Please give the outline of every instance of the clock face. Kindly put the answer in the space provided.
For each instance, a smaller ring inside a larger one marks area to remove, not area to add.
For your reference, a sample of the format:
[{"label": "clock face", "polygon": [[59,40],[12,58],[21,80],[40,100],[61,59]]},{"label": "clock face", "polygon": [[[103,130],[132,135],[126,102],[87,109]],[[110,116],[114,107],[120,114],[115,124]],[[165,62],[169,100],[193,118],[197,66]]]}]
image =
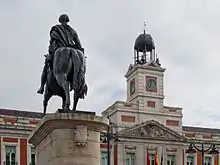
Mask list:
[{"label": "clock face", "polygon": [[146,82],[146,86],[147,90],[154,91],[158,90],[157,89],[157,83],[156,78],[148,78],[147,76]]},{"label": "clock face", "polygon": [[135,91],[135,80],[133,80],[135,79],[131,80],[130,85],[130,95],[132,95]]}]

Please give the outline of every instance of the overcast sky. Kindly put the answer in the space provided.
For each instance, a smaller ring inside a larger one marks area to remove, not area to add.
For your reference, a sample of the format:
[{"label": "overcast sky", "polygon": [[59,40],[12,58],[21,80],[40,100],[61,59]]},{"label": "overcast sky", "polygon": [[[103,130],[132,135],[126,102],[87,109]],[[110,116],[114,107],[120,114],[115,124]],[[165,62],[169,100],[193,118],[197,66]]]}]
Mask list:
[{"label": "overcast sky", "polygon": [[[47,53],[49,37],[48,34],[51,27],[56,24],[60,14],[67,13],[70,18],[70,24],[78,33],[87,56],[87,80],[89,87],[89,92],[88,97],[84,100],[80,101],[79,109],[95,111],[99,113],[117,100],[126,100],[126,81],[124,75],[130,63],[132,63],[134,41],[139,34],[143,32],[143,22],[147,21],[147,28],[155,41],[157,54],[163,67],[167,68],[164,78],[165,86],[165,105],[172,106],[178,106],[183,108],[183,124],[187,125],[216,127],[220,125],[220,111],[219,107],[220,99],[220,48],[219,44],[220,36],[220,24],[219,20],[220,16],[220,1],[216,0],[146,0],[110,0],[106,1],[100,0],[34,0],[1,0],[0,5],[0,73],[1,77],[0,94],[0,107],[7,108],[35,111],[42,112],[42,102],[43,96],[35,94],[40,82],[40,77],[44,61],[44,54]],[[54,112],[61,104],[61,100],[55,97],[50,101],[49,112]]]}]

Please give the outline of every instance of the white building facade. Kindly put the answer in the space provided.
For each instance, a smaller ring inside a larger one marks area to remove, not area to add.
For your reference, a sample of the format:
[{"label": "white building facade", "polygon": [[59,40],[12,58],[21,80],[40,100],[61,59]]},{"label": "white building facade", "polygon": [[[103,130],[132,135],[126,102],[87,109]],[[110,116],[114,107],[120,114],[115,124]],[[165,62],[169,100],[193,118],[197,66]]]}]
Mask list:
[{"label": "white building facade", "polygon": [[[161,66],[155,52],[155,46],[152,37],[144,32],[136,40],[134,50],[134,63],[130,65],[125,76],[127,83],[127,101],[118,101],[102,112],[102,116],[109,117],[113,125],[113,132],[117,134],[120,141],[116,142],[112,141],[111,158],[111,165],[155,165],[155,158],[157,154],[161,165],[201,165],[201,153],[189,154],[185,153],[191,141],[200,146],[200,142],[206,144],[205,148],[209,147],[209,144],[215,143],[218,148],[219,148],[220,129],[201,128],[182,126],[182,108],[178,107],[164,106],[164,76],[166,69]],[[205,165],[219,165],[219,156],[206,153],[205,156]],[[103,158],[107,160],[106,145],[103,144],[102,149],[101,165],[107,165]]]}]

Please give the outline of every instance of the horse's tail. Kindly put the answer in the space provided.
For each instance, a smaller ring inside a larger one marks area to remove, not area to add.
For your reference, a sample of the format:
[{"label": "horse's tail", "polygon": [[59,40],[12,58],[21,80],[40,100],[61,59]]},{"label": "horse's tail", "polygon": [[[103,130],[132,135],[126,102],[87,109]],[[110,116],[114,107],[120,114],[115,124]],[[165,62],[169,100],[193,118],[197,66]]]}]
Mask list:
[{"label": "horse's tail", "polygon": [[62,47],[64,48],[60,48],[55,51],[53,61],[53,69],[54,73],[66,73],[68,72],[70,61],[69,63],[70,59],[70,53],[71,53],[69,48]]},{"label": "horse's tail", "polygon": [[72,81],[72,85],[75,92],[79,87],[79,76],[78,76],[80,71],[81,65],[80,59],[76,50],[75,49],[71,49],[70,53],[72,65],[70,72],[68,73],[72,74],[68,76],[71,76]]},{"label": "horse's tail", "polygon": [[65,74],[66,76],[66,78],[70,84],[71,88],[73,89],[75,93],[79,94],[80,99],[82,94],[85,88],[85,70],[86,72],[85,63],[85,58],[81,51],[76,50],[73,48],[69,48],[63,47],[65,48],[60,48],[55,51],[53,65],[54,75],[61,73],[59,74]]},{"label": "horse's tail", "polygon": [[72,60],[73,68],[72,66],[73,72],[73,77],[74,75],[73,82],[73,86],[75,93],[76,94],[77,94],[79,98],[84,98],[84,94],[85,96],[87,93],[87,86],[85,82],[85,74],[86,70],[85,57],[82,53],[81,51],[75,50],[70,52],[72,52]]}]

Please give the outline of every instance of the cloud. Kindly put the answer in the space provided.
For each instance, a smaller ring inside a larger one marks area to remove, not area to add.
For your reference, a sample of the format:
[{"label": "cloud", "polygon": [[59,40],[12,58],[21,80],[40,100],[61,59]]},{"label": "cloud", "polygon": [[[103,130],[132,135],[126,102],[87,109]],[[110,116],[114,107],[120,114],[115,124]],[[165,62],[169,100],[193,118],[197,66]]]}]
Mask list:
[{"label": "cloud", "polygon": [[[41,1],[13,0],[15,1],[0,1],[0,18],[1,24],[0,37],[0,56],[1,60],[0,71],[1,78],[0,93],[0,106],[20,109],[24,109],[36,111],[41,111],[42,107],[42,96],[37,95],[36,92],[40,82],[40,76],[44,60],[44,55],[47,51],[48,43],[49,39],[48,34],[51,26],[57,23],[58,16],[62,13],[67,13],[71,20],[71,24],[78,32],[87,56],[87,79],[89,86],[89,93],[86,99],[80,101],[79,108],[100,112],[106,108],[116,100],[126,100],[126,82],[124,75],[130,63],[132,63],[134,42],[136,38],[143,30],[143,23],[146,19],[147,25],[147,29],[152,35],[155,41],[158,55],[162,64],[167,70],[165,73],[165,104],[183,107],[183,123],[189,125],[201,125],[214,127],[218,121],[217,115],[220,91],[219,64],[219,57],[220,49],[218,45],[220,24],[216,19],[220,14],[218,7],[220,2],[216,0],[204,1],[193,0],[189,1],[181,0],[177,1],[173,0],[164,1],[160,0],[153,0],[147,1],[141,0],[137,1],[127,0],[118,1],[114,0],[108,1],[103,1],[99,0],[93,1],[74,0],[58,1]],[[49,112],[54,112],[57,108],[61,106],[61,100],[58,98],[54,98],[50,101]],[[195,120],[195,115],[198,116]]]}]

